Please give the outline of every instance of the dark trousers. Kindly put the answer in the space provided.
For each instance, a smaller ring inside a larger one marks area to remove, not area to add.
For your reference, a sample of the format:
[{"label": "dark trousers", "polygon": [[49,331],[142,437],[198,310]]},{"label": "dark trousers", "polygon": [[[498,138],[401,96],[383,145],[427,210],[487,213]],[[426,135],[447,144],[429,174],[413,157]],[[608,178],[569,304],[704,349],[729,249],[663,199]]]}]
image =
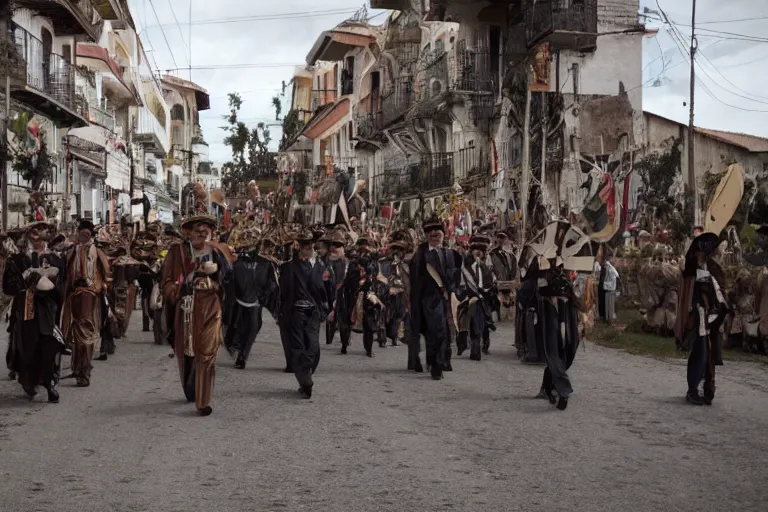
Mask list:
[{"label": "dark trousers", "polygon": [[115,350],[115,342],[112,330],[111,320],[109,318],[109,307],[104,296],[102,294],[101,299],[102,320],[101,335],[100,355],[114,354]]},{"label": "dark trousers", "polygon": [[337,324],[341,341],[342,347],[348,347],[350,344],[352,332],[351,327],[352,326],[346,325]]},{"label": "dark trousers", "polygon": [[189,402],[196,402],[196,381],[195,358],[190,356],[184,355],[182,385],[186,400]]},{"label": "dark trousers", "polygon": [[547,390],[555,389],[559,396],[566,398],[573,392],[572,386],[567,371],[572,363],[560,350],[562,339],[559,320],[557,311],[551,303],[544,300],[542,310],[543,314],[539,321],[543,326],[544,356],[546,365],[544,376],[544,385]]},{"label": "dark trousers", "polygon": [[150,321],[153,317],[153,313],[150,307],[150,296],[151,292],[147,292],[146,290],[142,290],[141,293],[142,317],[142,328],[144,332],[148,332],[151,330],[150,325]]},{"label": "dark trousers", "polygon": [[164,312],[162,308],[160,308],[151,312],[153,317],[153,323],[154,343],[157,345],[162,345],[164,340],[167,334],[168,333],[164,332],[163,319]]},{"label": "dark trousers", "polygon": [[326,320],[325,324],[326,338],[326,344],[332,344],[335,334],[337,330],[337,323],[334,318],[334,321]]},{"label": "dark trousers", "polygon": [[406,314],[404,318],[404,338],[408,348],[408,355],[407,370],[414,370],[422,365],[420,361],[421,341],[419,333],[414,333],[411,323],[410,315]]},{"label": "dark trousers", "polygon": [[[363,342],[365,350],[367,354],[371,354],[373,346],[374,340],[374,331],[367,329],[364,326],[363,333]],[[379,336],[382,334],[378,331]]]},{"label": "dark trousers", "polygon": [[248,359],[251,349],[262,326],[262,306],[244,307],[238,305],[238,316],[236,332],[238,340],[237,349],[241,357],[246,360]]},{"label": "dark trousers", "polygon": [[28,340],[24,350],[27,351],[31,348],[34,352],[24,354],[24,358],[17,361],[18,366],[16,369],[19,382],[28,393],[35,393],[40,383],[48,390],[57,390],[60,377],[60,364],[62,347],[53,336],[40,335],[38,340]]},{"label": "dark trousers", "polygon": [[490,347],[490,329],[486,322],[484,327],[483,334],[482,347],[483,351],[488,352],[488,351]]},{"label": "dark trousers", "polygon": [[290,329],[291,316],[284,316],[279,319],[279,327],[281,342],[283,348],[286,364],[286,372],[294,372],[291,357],[291,342],[290,338],[291,334]]},{"label": "dark trousers", "polygon": [[287,327],[291,363],[295,376],[301,387],[310,389],[313,385],[312,376],[317,368],[320,360],[319,332],[320,326],[320,316],[318,311],[313,309],[294,309],[290,316],[290,323]]},{"label": "dark trousers", "polygon": [[694,393],[698,393],[698,388],[702,381],[704,381],[704,395],[710,398],[714,398],[714,368],[710,363],[708,338],[705,336],[697,336],[693,341],[687,364],[687,377],[689,392]]},{"label": "dark trousers", "polygon": [[469,345],[468,338],[469,340],[469,335],[468,331],[458,332],[456,344],[458,353],[463,352],[468,349]]},{"label": "dark trousers", "polygon": [[447,325],[443,325],[441,329],[429,330],[424,334],[425,340],[426,361],[431,370],[433,376],[438,376],[442,375],[443,368],[449,364],[452,353],[450,342],[450,335]]}]

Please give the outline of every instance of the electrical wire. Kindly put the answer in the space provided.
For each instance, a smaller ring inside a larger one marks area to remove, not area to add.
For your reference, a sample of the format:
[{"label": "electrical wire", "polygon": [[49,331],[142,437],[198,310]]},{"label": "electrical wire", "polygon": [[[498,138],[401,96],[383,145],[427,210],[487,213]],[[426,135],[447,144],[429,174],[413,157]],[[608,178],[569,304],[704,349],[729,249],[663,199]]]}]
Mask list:
[{"label": "electrical wire", "polygon": [[[190,23],[193,25],[212,25],[219,24],[242,23],[254,21],[269,21],[285,19],[307,18],[319,16],[332,16],[346,14],[354,14],[357,9],[349,8],[339,8],[335,9],[329,9],[313,11],[305,11],[267,14],[233,17],[197,20]],[[158,18],[158,25],[160,23]]]},{"label": "electrical wire", "polygon": [[[172,50],[162,25],[160,27],[162,34],[171,56],[174,65],[178,70],[178,65],[176,61]],[[155,8],[153,1],[149,0],[150,5],[159,24],[160,21]]]},{"label": "electrical wire", "polygon": [[181,36],[181,40],[186,50],[184,53],[184,57],[188,64],[191,64],[188,54],[190,52],[190,48],[187,44],[184,37],[183,32],[180,26],[179,22],[172,4],[171,0],[167,0],[169,6],[175,22]]},{"label": "electrical wire", "polygon": [[[721,98],[717,97],[701,79],[699,76],[694,75],[695,81],[707,94],[713,100],[726,106],[740,111],[760,113],[768,113],[768,110],[764,110],[750,109],[733,105],[725,102]],[[669,23],[671,28],[676,47],[686,61],[687,60],[690,64],[690,59],[685,52],[685,44],[673,23]],[[702,71],[708,78],[712,79],[694,58],[694,65],[698,65]],[[714,85],[718,85],[713,79]]]},{"label": "electrical wire", "polygon": [[[700,49],[697,53],[703,57],[709,64],[711,68],[721,76],[729,85],[745,94],[749,95],[760,100],[768,101],[768,97],[752,93],[751,92],[741,88],[729,80],[714,64]],[[758,101],[762,103],[764,101]]]},{"label": "electrical wire", "polygon": [[[240,69],[269,68],[291,67],[302,66],[302,64],[292,63],[251,63],[249,64],[231,64],[209,65],[192,66],[191,69],[196,70],[227,70],[231,69],[235,70]],[[169,72],[190,69],[187,67],[182,68],[176,67],[178,68],[169,68],[165,70]]]}]

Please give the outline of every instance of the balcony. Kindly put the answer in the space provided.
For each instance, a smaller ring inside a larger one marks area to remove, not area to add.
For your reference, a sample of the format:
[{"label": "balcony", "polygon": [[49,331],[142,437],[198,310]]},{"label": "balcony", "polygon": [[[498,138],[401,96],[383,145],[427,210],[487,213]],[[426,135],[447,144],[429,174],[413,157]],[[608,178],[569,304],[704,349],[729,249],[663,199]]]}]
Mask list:
[{"label": "balcony", "polygon": [[382,9],[391,10],[406,11],[411,8],[411,0],[371,0],[371,9]]},{"label": "balcony", "polygon": [[524,12],[527,47],[531,48],[543,43],[549,43],[553,50],[593,51],[596,47],[598,31],[597,24],[597,0],[581,0],[577,2],[570,0],[542,0],[536,1],[528,0]]},{"label": "balcony", "polygon": [[357,131],[357,136],[361,139],[372,139],[376,134],[381,132],[383,128],[383,112],[382,111],[361,115],[356,117]]},{"label": "balcony", "polygon": [[414,102],[415,97],[413,89],[412,80],[410,77],[402,77],[396,81],[391,91],[384,94],[381,101],[382,119],[382,128],[385,128],[397,121],[410,109]]},{"label": "balcony", "polygon": [[44,52],[42,41],[20,27],[14,27],[12,34],[18,60],[24,63],[25,73],[17,83],[12,84],[11,96],[55,121],[62,127],[87,126],[85,98],[78,98],[75,92],[76,74],[75,68],[59,55]]},{"label": "balcony", "polygon": [[457,91],[475,93],[492,93],[498,90],[499,84],[499,56],[491,54],[489,49],[481,49],[477,50],[468,48],[466,41],[462,40],[457,42],[455,50],[455,77],[452,89]]},{"label": "balcony", "polygon": [[177,185],[170,183],[166,183],[166,190],[169,196],[174,200],[178,200],[179,196],[179,188]]},{"label": "balcony", "polygon": [[[102,80],[102,89],[111,102],[123,106],[137,106],[141,104],[135,85],[136,81],[131,70],[124,72],[111,55],[107,49],[91,43],[78,43],[77,48],[77,61],[79,65],[86,66],[90,71],[101,74]],[[126,74],[130,77],[129,84],[126,80]]]},{"label": "balcony", "polygon": [[425,63],[422,78],[421,97],[422,101],[432,100],[440,97],[448,91],[449,74],[448,59],[448,54],[444,51],[433,51],[426,56],[424,61]]},{"label": "balcony", "polygon": [[319,108],[326,105],[334,103],[337,99],[338,95],[336,89],[313,89],[311,93],[311,105],[312,111],[316,113]]},{"label": "balcony", "polygon": [[92,41],[96,41],[100,38],[103,22],[102,18],[93,6],[91,0],[15,0],[14,4],[18,7],[29,8],[37,13],[50,19],[53,24],[56,36],[75,36],[83,34],[87,34]]},{"label": "balcony", "polygon": [[134,142],[138,143],[144,146],[145,150],[149,151],[158,157],[162,158],[167,154],[170,144],[167,131],[166,130],[151,111],[145,107],[139,107],[138,112],[138,120],[135,133],[133,138]]}]

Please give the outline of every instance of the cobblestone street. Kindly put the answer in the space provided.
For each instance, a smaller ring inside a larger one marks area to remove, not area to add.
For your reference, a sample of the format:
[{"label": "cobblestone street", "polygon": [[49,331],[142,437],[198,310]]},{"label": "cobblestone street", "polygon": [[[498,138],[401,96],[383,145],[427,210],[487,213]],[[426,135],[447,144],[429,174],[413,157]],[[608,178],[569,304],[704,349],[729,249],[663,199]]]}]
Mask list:
[{"label": "cobblestone street", "polygon": [[268,316],[247,370],[236,371],[224,350],[219,354],[213,416],[202,418],[183,400],[175,361],[168,358],[169,348],[152,345],[149,334],[140,332],[140,315],[134,315],[130,333],[107,362],[95,362],[91,388],[81,389],[63,380],[60,405],[45,404],[44,393],[30,404],[16,383],[0,381],[0,509],[4,512],[56,511],[61,512],[146,511],[150,512],[307,510],[328,511],[573,511],[684,511],[765,510],[768,497],[765,475],[768,459],[768,367],[734,362],[719,370],[717,400],[712,408],[685,405],[684,366],[589,346],[579,352],[572,373],[575,391],[567,412],[560,412],[546,402],[532,399],[540,384],[542,368],[522,366],[515,358],[509,323],[493,336],[492,354],[477,364],[463,355],[440,383],[405,371],[406,347],[375,348],[376,358],[365,358],[360,338],[355,336],[349,356],[339,355],[339,345],[324,346],[312,401],[299,400],[294,376],[282,374],[282,354],[275,322]]}]

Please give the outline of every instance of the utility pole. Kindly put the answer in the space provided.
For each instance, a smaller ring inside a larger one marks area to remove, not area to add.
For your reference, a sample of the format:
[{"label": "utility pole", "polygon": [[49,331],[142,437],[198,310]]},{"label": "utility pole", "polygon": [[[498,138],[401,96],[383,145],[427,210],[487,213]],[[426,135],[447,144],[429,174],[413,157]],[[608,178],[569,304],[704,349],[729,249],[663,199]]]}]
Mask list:
[{"label": "utility pole", "polygon": [[521,247],[525,243],[527,222],[531,166],[530,130],[531,116],[531,87],[530,89],[531,75],[530,66],[526,65],[526,79],[525,83],[526,91],[526,99],[524,119],[522,149],[522,176],[521,197],[522,219],[522,228],[520,238],[520,243]]},{"label": "utility pole", "polygon": [[[9,159],[9,152],[7,132],[10,121],[10,76],[12,71],[11,66],[10,59],[6,59],[6,63],[4,87],[5,100],[4,111],[0,118],[0,197],[2,212],[1,224],[2,232],[7,232],[8,224],[8,174],[7,170]],[[9,40],[9,34],[8,25],[11,14],[11,7],[9,2],[4,2],[0,9],[0,47],[7,48],[10,54],[11,43]]]},{"label": "utility pole", "polygon": [[[548,92],[542,92],[542,129],[541,170],[541,176],[540,176],[542,199],[543,204],[546,210],[549,211],[548,194],[546,174],[547,152],[548,113]],[[557,215],[560,212],[556,212]]]},{"label": "utility pole", "polygon": [[188,41],[189,57],[188,61],[189,65],[189,80],[192,81],[192,41],[191,37],[192,31],[192,0],[190,0],[189,5],[189,18],[188,37]]},{"label": "utility pole", "polygon": [[698,193],[697,189],[694,152],[695,146],[694,110],[695,90],[695,62],[697,47],[698,46],[695,34],[696,10],[696,0],[692,0],[692,13],[691,34],[690,57],[690,109],[688,135],[688,177],[689,185],[693,194],[694,219],[694,225],[698,225],[700,217]]}]

